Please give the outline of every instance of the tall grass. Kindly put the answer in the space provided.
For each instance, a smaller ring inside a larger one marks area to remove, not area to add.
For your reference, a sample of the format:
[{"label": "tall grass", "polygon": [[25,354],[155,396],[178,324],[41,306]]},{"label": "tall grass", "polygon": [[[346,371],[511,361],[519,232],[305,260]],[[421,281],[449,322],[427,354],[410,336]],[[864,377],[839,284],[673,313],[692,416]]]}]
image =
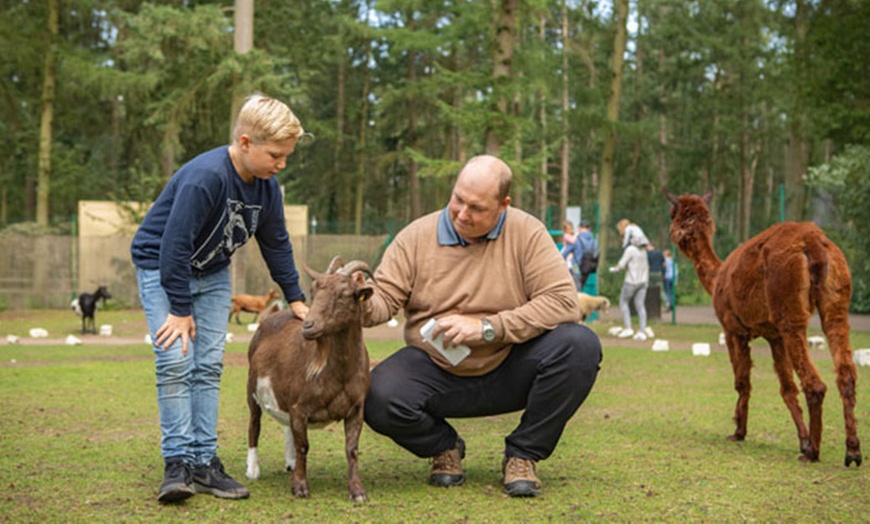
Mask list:
[{"label": "tall grass", "polygon": [[[844,438],[841,403],[836,392],[830,358],[814,355],[824,381],[828,384],[821,461],[812,465],[799,462],[797,436],[783,403],[769,357],[762,352],[756,355],[747,441],[732,443],[723,438],[733,431],[732,413],[736,396],[728,357],[719,350],[709,357],[694,357],[684,349],[660,353],[605,337],[605,355],[599,379],[589,399],[570,422],[554,455],[538,465],[544,493],[535,499],[511,499],[502,493],[500,469],[503,439],[517,423],[520,414],[452,421],[467,442],[467,484],[455,489],[432,488],[425,483],[429,465],[366,427],[361,440],[360,470],[371,501],[357,506],[347,501],[342,425],[310,431],[310,500],[295,499],[290,493],[289,474],[283,471],[283,433],[277,423],[265,419],[261,441],[261,480],[244,480],[247,421],[245,394],[246,366],[228,365],[224,371],[219,422],[220,454],[229,472],[251,489],[250,500],[227,501],[200,494],[177,506],[160,506],[155,495],[163,475],[152,363],[149,346],[0,346],[0,522],[138,522],[156,520],[171,522],[502,522],[651,521],[860,522],[870,516],[870,479],[867,468],[843,468]],[[862,436],[870,418],[870,368],[859,368],[858,421]],[[715,341],[719,330],[714,326],[686,328],[686,343],[699,337]],[[368,342],[373,358],[383,358],[397,347],[397,342]],[[243,355],[246,345],[232,342],[227,352]],[[662,327],[676,343],[680,327]]]}]

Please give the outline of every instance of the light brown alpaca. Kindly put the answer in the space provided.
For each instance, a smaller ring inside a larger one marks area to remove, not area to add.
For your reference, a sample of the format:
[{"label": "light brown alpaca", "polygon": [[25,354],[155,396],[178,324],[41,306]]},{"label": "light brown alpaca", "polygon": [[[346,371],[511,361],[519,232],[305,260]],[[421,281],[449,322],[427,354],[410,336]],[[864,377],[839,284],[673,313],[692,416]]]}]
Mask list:
[{"label": "light brown alpaca", "polygon": [[[764,337],[770,345],[775,370],[781,385],[781,395],[790,412],[798,432],[802,461],[818,461],[822,434],[822,406],[826,388],[810,358],[806,335],[809,320],[814,311],[818,311],[833,360],[840,395],[843,401],[846,437],[845,466],[861,466],[862,458],[854,414],[856,399],[856,372],[850,343],[848,311],[851,293],[851,278],[844,254],[815,224],[787,222],[774,225],[740,245],[722,262],[714,252],[711,239],[715,228],[708,206],[712,191],[701,197],[693,195],[677,196],[663,190],[672,204],[670,238],[692,262],[703,286],[713,296],[713,307],[724,330],[738,396],[734,418],[737,431],[727,439],[734,441],[745,440],[750,392],[750,370],[752,366],[749,343],[753,338]],[[796,372],[805,396],[809,413],[809,432],[804,421],[793,376]]]}]

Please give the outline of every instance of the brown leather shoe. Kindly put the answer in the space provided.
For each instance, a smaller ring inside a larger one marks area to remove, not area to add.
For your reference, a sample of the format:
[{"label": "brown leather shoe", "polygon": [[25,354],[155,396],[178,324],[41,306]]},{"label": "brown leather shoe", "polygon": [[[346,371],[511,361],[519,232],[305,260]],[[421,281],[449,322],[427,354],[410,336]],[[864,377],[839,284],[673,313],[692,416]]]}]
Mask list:
[{"label": "brown leather shoe", "polygon": [[457,437],[455,448],[447,450],[431,458],[432,462],[432,467],[428,482],[433,485],[445,487],[458,486],[464,483],[465,479],[465,474],[461,465],[461,460],[465,455],[465,446],[464,442],[461,438]]},{"label": "brown leather shoe", "polygon": [[541,482],[536,476],[536,461],[517,457],[512,457],[504,456],[502,468],[504,475],[504,487],[507,494],[512,497],[533,497],[539,494],[541,487]]}]

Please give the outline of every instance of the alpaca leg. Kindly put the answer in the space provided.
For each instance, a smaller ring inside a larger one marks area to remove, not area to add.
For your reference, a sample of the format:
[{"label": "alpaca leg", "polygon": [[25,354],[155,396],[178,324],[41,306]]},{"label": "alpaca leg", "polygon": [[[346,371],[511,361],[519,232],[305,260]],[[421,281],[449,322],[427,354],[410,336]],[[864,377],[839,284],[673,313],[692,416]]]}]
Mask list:
[{"label": "alpaca leg", "polygon": [[780,329],[783,333],[783,343],[790,358],[800,381],[807,405],[809,417],[809,424],[810,446],[801,456],[801,460],[814,462],[818,461],[822,434],[822,408],[826,390],[825,384],[821,381],[818,371],[810,359],[808,351],[806,336],[806,325],[802,329],[798,327],[787,329]]},{"label": "alpaca leg", "polygon": [[857,425],[854,414],[854,410],[856,403],[856,387],[857,373],[852,357],[852,350],[849,338],[849,330],[848,319],[836,322],[831,321],[823,322],[824,328],[837,377],[837,386],[843,403],[846,438],[846,451],[844,463],[847,468],[853,462],[859,467],[863,461],[860,446],[860,441],[857,435]]},{"label": "alpaca leg", "polygon": [[734,387],[738,394],[738,398],[735,410],[734,419],[736,426],[735,433],[727,438],[732,441],[740,441],[744,440],[747,432],[748,410],[751,388],[750,372],[752,365],[752,361],[747,337],[732,333],[726,333],[726,341],[734,374]]},{"label": "alpaca leg", "polygon": [[768,339],[771,349],[775,371],[780,383],[780,394],[791,415],[797,430],[801,453],[805,455],[809,452],[810,444],[809,432],[803,418],[803,413],[798,400],[799,390],[794,381],[794,368],[790,357],[786,350],[781,337]]}]

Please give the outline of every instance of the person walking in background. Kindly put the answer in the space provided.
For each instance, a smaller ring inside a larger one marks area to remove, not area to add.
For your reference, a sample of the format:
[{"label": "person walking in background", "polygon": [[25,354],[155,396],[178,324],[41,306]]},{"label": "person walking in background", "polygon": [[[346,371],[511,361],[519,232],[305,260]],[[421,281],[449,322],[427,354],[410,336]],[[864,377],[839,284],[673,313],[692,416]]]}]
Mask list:
[{"label": "person walking in background", "polygon": [[[632,337],[636,340],[645,340],[654,336],[652,329],[647,326],[647,314],[645,306],[645,301],[649,279],[649,264],[645,249],[630,243],[625,248],[622,256],[617,265],[609,268],[610,273],[626,270],[625,277],[620,296],[619,307],[623,316],[624,326],[617,337],[624,338]],[[638,316],[639,328],[636,334],[632,328],[630,304],[633,300]]]},{"label": "person walking in background", "polygon": [[178,502],[198,493],[209,493],[217,497],[235,499],[249,497],[249,491],[226,473],[217,453],[218,401],[228,318],[231,305],[230,256],[254,236],[273,279],[279,284],[292,311],[302,319],[307,311],[285,222],[282,190],[274,176],[283,169],[304,131],[298,119],[283,102],[256,94],[244,102],[234,127],[232,143],[201,154],[184,165],[173,175],[145,217],[132,241],[131,256],[136,268],[140,298],[153,342],[164,476],[157,498],[160,503]]},{"label": "person walking in background", "polygon": [[591,274],[597,271],[597,267],[599,254],[598,244],[591,231],[591,223],[586,220],[581,220],[579,227],[579,231],[573,244],[567,245],[562,249],[562,257],[567,259],[572,258],[577,261],[579,277],[576,282],[577,286],[577,291],[582,291],[589,276]]},{"label": "person walking in background", "polygon": [[617,229],[622,240],[622,248],[624,249],[629,245],[633,245],[637,247],[644,247],[650,242],[642,229],[636,224],[625,218],[624,218],[617,222]]},{"label": "person walking in background", "polygon": [[[664,302],[662,300],[664,292],[663,290],[664,266],[665,261],[662,251],[657,249],[651,240],[646,246],[646,254],[648,259],[649,269],[649,278],[647,296],[650,293],[657,293],[660,303]],[[648,318],[652,312],[647,309]],[[659,311],[652,313],[658,315]],[[655,307],[656,303],[651,305]]]},{"label": "person walking in background", "polygon": [[601,342],[591,329],[580,323],[576,290],[543,222],[523,211],[510,207],[511,168],[495,156],[484,155],[471,158],[459,172],[448,203],[443,209],[420,218],[401,230],[386,250],[373,278],[374,295],[363,303],[365,326],[387,322],[403,309],[406,320],[403,347],[373,368],[364,420],[375,431],[386,436],[418,457],[432,459],[429,484],[444,487],[463,485],[466,477],[462,465],[467,446],[448,419],[489,416],[523,410],[517,426],[505,439],[501,466],[504,491],[511,497],[538,495],[542,487],[535,468],[553,453],[566,425],[594,387],[601,359]]},{"label": "person walking in background", "polygon": [[664,263],[663,286],[668,306],[668,311],[673,311],[675,304],[675,287],[678,277],[678,268],[673,257],[670,249],[666,249],[663,251]]},{"label": "person walking in background", "polygon": [[582,291],[582,286],[580,276],[580,266],[579,268],[580,259],[573,256],[572,251],[577,238],[574,232],[574,226],[568,219],[563,222],[562,250],[561,253],[571,274],[575,284],[576,291]]}]

